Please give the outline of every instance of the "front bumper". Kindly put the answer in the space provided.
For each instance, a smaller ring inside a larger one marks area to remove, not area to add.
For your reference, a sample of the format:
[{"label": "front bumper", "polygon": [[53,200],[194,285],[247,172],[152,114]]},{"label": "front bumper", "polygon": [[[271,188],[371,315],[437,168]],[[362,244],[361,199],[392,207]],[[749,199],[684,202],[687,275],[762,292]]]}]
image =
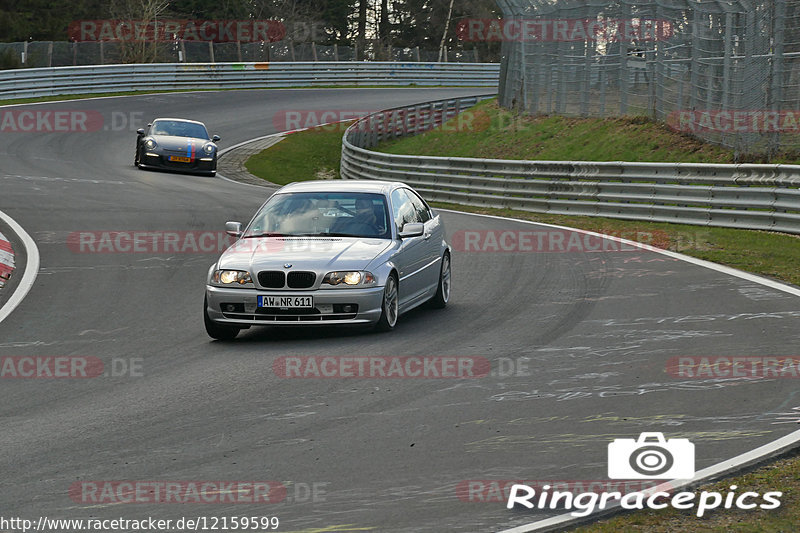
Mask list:
[{"label": "front bumper", "polygon": [[[211,320],[220,324],[237,325],[268,325],[295,326],[299,325],[314,326],[340,324],[367,325],[376,323],[380,319],[383,296],[383,287],[356,289],[343,288],[337,289],[320,289],[308,291],[268,291],[256,289],[226,288],[206,285],[207,308],[206,312]],[[269,308],[257,308],[258,295],[281,296],[312,296],[314,308],[308,310]],[[346,306],[354,306],[349,312]]]},{"label": "front bumper", "polygon": [[146,151],[141,157],[141,166],[145,168],[155,168],[172,170],[190,172],[215,172],[217,166],[216,155],[198,158],[193,158],[191,162],[187,163],[183,162],[175,162],[169,161],[169,156]]}]

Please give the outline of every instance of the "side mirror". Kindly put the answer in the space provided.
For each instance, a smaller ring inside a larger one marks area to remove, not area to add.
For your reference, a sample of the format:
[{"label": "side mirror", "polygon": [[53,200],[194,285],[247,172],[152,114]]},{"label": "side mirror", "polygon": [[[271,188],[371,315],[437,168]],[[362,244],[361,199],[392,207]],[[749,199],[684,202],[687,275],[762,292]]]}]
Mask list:
[{"label": "side mirror", "polygon": [[225,224],[226,233],[231,236],[237,238],[241,237],[243,233],[242,222],[230,221]]},{"label": "side mirror", "polygon": [[137,134],[140,136],[146,135],[145,134],[145,129],[141,128],[137,130]]},{"label": "side mirror", "polygon": [[217,142],[221,140],[221,137],[218,135],[213,135],[212,140],[212,141],[216,143]]},{"label": "side mirror", "polygon": [[417,237],[423,235],[424,231],[424,224],[420,223],[406,223],[399,234],[399,238],[406,238]]}]

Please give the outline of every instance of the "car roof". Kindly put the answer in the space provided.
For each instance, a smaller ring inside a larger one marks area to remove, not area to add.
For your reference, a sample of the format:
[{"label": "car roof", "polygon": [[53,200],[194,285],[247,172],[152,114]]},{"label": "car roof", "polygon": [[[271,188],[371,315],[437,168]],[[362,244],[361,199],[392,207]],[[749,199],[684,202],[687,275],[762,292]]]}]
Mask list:
[{"label": "car roof", "polygon": [[315,180],[311,181],[296,182],[285,186],[278,191],[279,193],[292,192],[359,192],[387,194],[393,189],[402,186],[406,185],[401,182],[397,182],[374,180]]},{"label": "car roof", "polygon": [[154,123],[158,121],[171,121],[191,123],[198,124],[204,126],[206,125],[202,122],[193,120],[178,118],[161,117],[153,120],[153,124]]}]

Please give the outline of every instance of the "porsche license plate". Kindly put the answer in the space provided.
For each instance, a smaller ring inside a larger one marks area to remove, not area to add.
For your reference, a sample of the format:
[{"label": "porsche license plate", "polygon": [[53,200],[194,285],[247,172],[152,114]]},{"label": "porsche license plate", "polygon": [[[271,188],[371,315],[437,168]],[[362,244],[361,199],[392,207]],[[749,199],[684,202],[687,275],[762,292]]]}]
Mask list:
[{"label": "porsche license plate", "polygon": [[169,156],[169,161],[174,162],[178,162],[189,163],[193,160],[189,157],[177,156]]},{"label": "porsche license plate", "polygon": [[292,309],[293,308],[313,308],[313,297],[309,296],[258,296],[258,307],[268,307]]}]

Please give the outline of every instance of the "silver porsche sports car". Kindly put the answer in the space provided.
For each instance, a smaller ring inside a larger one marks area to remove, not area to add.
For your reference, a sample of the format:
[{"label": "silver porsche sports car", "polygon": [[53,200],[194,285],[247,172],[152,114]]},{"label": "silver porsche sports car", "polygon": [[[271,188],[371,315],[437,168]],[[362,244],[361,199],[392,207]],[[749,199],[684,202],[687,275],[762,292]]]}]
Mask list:
[{"label": "silver porsche sports car", "polygon": [[155,120],[145,128],[137,130],[135,166],[141,169],[148,168],[158,168],[179,171],[215,175],[217,164],[217,143],[221,138],[217,135],[210,137],[203,122],[172,118],[160,118]]},{"label": "silver porsche sports car", "polygon": [[440,309],[448,303],[451,287],[451,252],[442,220],[415,191],[402,183],[378,181],[311,181],[291,184],[280,189],[265,202],[244,230],[240,222],[227,222],[226,231],[239,239],[226,250],[208,272],[204,308],[205,327],[211,337],[222,340],[233,339],[240,330],[255,325],[372,325],[383,331],[394,329],[400,314],[427,302]]}]

